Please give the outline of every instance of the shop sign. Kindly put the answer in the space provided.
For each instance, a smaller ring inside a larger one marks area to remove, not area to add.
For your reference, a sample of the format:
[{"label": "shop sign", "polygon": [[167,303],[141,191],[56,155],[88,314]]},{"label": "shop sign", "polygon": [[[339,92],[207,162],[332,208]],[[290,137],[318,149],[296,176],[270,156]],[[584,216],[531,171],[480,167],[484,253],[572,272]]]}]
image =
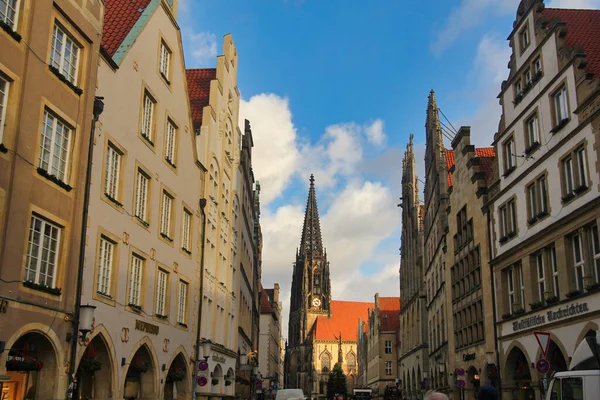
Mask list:
[{"label": "shop sign", "polygon": [[226,358],[218,355],[217,354],[213,354],[212,358],[214,362],[215,361],[220,363],[224,363],[226,362]]},{"label": "shop sign", "polygon": [[7,355],[7,361],[24,362],[25,360],[25,358],[20,356],[13,356],[9,355],[8,357]]},{"label": "shop sign", "polygon": [[466,353],[464,354],[463,355],[463,361],[468,361],[475,360],[476,358],[476,353]]},{"label": "shop sign", "polygon": [[600,308],[600,297],[596,296],[584,302],[573,302],[558,306],[539,313],[527,316],[513,321],[507,322],[502,325],[502,335],[506,335],[525,330],[542,326],[547,324],[559,322],[566,319],[583,315]]},{"label": "shop sign", "polygon": [[140,320],[136,320],[135,323],[135,329],[144,332],[155,335],[158,335],[159,331],[159,326],[148,323]]}]

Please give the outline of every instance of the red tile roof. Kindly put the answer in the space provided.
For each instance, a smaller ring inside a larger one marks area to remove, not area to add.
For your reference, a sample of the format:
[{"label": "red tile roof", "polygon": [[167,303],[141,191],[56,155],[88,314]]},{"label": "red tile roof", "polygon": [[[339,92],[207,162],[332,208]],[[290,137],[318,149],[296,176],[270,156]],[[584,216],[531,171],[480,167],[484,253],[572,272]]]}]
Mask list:
[{"label": "red tile roof", "polygon": [[[475,151],[476,155],[480,158],[480,168],[484,173],[487,180],[490,177],[493,171],[493,162],[495,158],[495,150],[491,147],[487,147],[483,148],[476,148]],[[446,149],[446,159],[447,167],[449,171],[455,164],[454,151]],[[448,172],[448,186],[451,187],[453,183],[452,178],[452,172]]]},{"label": "red tile roof", "polygon": [[573,48],[580,47],[584,49],[588,63],[584,70],[594,74],[596,78],[600,77],[600,10],[583,10],[565,9],[545,8],[542,13],[543,16],[551,19],[558,18],[567,24],[567,30],[566,45]]},{"label": "red tile roof", "polygon": [[206,69],[187,69],[186,74],[188,86],[194,131],[197,131],[202,126],[202,120],[203,110],[205,106],[209,105],[210,83],[212,80],[216,79],[216,68],[208,68]]},{"label": "red tile roof", "polygon": [[151,0],[104,0],[105,10],[103,25],[103,30],[101,46],[112,58],[121,44],[139,19],[143,11],[147,7]]},{"label": "red tile roof", "polygon": [[273,312],[273,308],[271,306],[271,302],[270,302],[266,292],[261,286],[261,296],[260,303],[261,313],[271,313]]},{"label": "red tile roof", "polygon": [[399,327],[400,297],[379,297],[380,319],[380,330],[388,332],[393,331],[397,331]]},{"label": "red tile roof", "polygon": [[368,310],[375,307],[374,303],[342,301],[335,301],[331,300],[331,318],[324,316],[318,316],[313,326],[313,340],[320,340],[337,341],[341,331],[342,336],[342,340],[357,341],[358,318],[361,318],[364,322],[368,321]]}]

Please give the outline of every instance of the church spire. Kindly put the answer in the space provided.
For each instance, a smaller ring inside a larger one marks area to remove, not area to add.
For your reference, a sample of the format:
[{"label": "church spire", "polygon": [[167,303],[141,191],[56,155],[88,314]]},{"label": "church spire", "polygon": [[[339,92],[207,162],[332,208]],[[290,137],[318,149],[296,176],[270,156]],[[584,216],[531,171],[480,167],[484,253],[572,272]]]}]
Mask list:
[{"label": "church spire", "polygon": [[314,175],[311,173],[310,180],[310,184],[303,229],[300,247],[300,254],[310,257],[316,256],[319,257],[324,255],[321,235],[319,218],[314,183]]}]

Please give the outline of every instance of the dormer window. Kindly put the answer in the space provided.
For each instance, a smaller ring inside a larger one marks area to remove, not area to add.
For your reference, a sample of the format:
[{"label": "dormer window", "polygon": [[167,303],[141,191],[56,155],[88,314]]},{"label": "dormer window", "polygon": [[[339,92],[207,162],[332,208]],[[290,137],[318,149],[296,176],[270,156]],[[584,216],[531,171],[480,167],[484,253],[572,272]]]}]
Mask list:
[{"label": "dormer window", "polygon": [[528,25],[527,25],[520,31],[519,35],[519,39],[520,43],[521,53],[527,48],[530,43],[529,31],[528,30]]}]

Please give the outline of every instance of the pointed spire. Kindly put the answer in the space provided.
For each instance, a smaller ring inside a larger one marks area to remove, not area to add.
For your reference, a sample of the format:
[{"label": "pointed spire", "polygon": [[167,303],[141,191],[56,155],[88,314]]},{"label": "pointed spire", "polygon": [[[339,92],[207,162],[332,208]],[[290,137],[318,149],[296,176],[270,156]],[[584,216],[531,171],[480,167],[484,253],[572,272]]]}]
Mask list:
[{"label": "pointed spire", "polygon": [[338,363],[340,364],[340,368],[343,364],[343,360],[342,343],[342,334],[340,330],[340,332],[338,346]]},{"label": "pointed spire", "polygon": [[315,256],[319,257],[323,255],[323,248],[321,236],[319,215],[318,212],[317,203],[314,184],[314,175],[311,173],[310,180],[310,184],[303,229],[300,247],[300,254],[311,257]]}]

